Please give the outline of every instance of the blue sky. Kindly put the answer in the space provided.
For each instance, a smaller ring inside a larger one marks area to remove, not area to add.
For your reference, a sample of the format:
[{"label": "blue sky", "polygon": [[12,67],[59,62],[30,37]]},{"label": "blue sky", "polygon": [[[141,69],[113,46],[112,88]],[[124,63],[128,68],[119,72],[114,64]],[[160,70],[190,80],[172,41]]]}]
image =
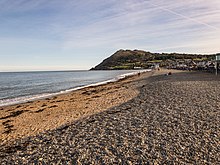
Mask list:
[{"label": "blue sky", "polygon": [[0,71],[54,70],[88,69],[96,65],[119,49],[140,49],[153,52],[174,52],[195,53],[210,54],[220,52],[220,0],[192,0],[188,1],[176,0],[82,0],[78,1],[74,0],[0,0]]}]

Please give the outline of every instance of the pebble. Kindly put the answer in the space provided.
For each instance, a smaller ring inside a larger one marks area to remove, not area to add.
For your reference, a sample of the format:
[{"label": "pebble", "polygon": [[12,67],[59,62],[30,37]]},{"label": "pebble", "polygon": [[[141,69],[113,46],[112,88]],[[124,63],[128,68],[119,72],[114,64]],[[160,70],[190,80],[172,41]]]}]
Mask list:
[{"label": "pebble", "polygon": [[169,78],[162,76],[154,76],[147,79],[145,84],[140,90],[140,94],[135,98],[121,105],[107,110],[98,114],[93,115],[81,120],[63,126],[58,129],[49,131],[35,136],[17,140],[10,145],[0,145],[0,164],[14,164],[14,162],[20,162],[20,164],[32,164],[42,162],[46,164],[54,163],[55,164],[207,164],[219,164],[220,160],[220,105],[216,99],[211,99],[220,95],[220,86],[219,81],[213,81],[214,76],[207,74],[203,75],[192,72],[186,73],[173,74]]}]

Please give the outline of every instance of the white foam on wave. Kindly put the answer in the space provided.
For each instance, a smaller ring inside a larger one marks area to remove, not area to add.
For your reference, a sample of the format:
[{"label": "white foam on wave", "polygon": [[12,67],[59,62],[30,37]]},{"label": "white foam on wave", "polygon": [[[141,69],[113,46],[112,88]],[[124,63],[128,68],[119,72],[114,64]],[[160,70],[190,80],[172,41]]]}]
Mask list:
[{"label": "white foam on wave", "polygon": [[141,73],[150,72],[151,70],[152,69],[149,69],[145,70],[137,70],[133,72],[120,75],[112,79],[88,85],[77,87],[70,89],[65,90],[63,91],[52,93],[47,93],[34,95],[26,96],[10,99],[6,99],[0,100],[0,107],[24,103],[37,100],[48,98],[61,94],[63,94],[78,90],[85,88],[90,87],[98,86],[106,84],[113,82],[115,82],[125,78],[133,76]]}]

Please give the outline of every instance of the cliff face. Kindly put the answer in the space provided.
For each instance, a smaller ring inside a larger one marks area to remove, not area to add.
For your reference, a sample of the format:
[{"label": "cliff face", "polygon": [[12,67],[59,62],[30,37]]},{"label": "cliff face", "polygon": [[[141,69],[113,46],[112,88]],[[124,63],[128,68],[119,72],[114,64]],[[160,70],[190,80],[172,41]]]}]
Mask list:
[{"label": "cliff face", "polygon": [[184,54],[170,53],[172,54],[164,53],[153,53],[140,50],[119,50],[112,55],[90,70],[105,70],[128,69],[141,68],[145,69],[151,67],[152,65],[153,64],[158,63],[163,66],[167,66],[170,61],[182,60],[186,59],[190,60],[196,60],[194,59],[201,60],[209,60],[214,58],[214,55],[204,55],[188,54]]}]

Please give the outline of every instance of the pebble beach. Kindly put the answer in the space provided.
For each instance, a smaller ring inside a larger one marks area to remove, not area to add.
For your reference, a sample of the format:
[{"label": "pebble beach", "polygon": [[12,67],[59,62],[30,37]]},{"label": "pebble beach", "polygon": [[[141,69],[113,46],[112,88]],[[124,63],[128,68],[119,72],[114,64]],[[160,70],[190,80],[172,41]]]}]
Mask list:
[{"label": "pebble beach", "polygon": [[[150,73],[147,73],[137,77],[106,85],[82,90],[67,95],[40,101],[2,108],[0,120],[1,124],[0,128],[1,132],[0,151],[0,164],[108,164],[220,164],[220,77],[209,73],[190,71],[161,70]],[[39,118],[32,128],[26,126],[33,121],[34,118]],[[26,121],[22,115],[34,117]],[[51,118],[44,118],[48,113]],[[70,103],[72,97],[75,102],[71,104]],[[173,73],[167,76],[168,71]],[[63,100],[61,105],[58,101]],[[52,107],[55,103],[57,107]],[[74,106],[75,111],[70,106]],[[24,122],[22,127],[19,126]]]}]

